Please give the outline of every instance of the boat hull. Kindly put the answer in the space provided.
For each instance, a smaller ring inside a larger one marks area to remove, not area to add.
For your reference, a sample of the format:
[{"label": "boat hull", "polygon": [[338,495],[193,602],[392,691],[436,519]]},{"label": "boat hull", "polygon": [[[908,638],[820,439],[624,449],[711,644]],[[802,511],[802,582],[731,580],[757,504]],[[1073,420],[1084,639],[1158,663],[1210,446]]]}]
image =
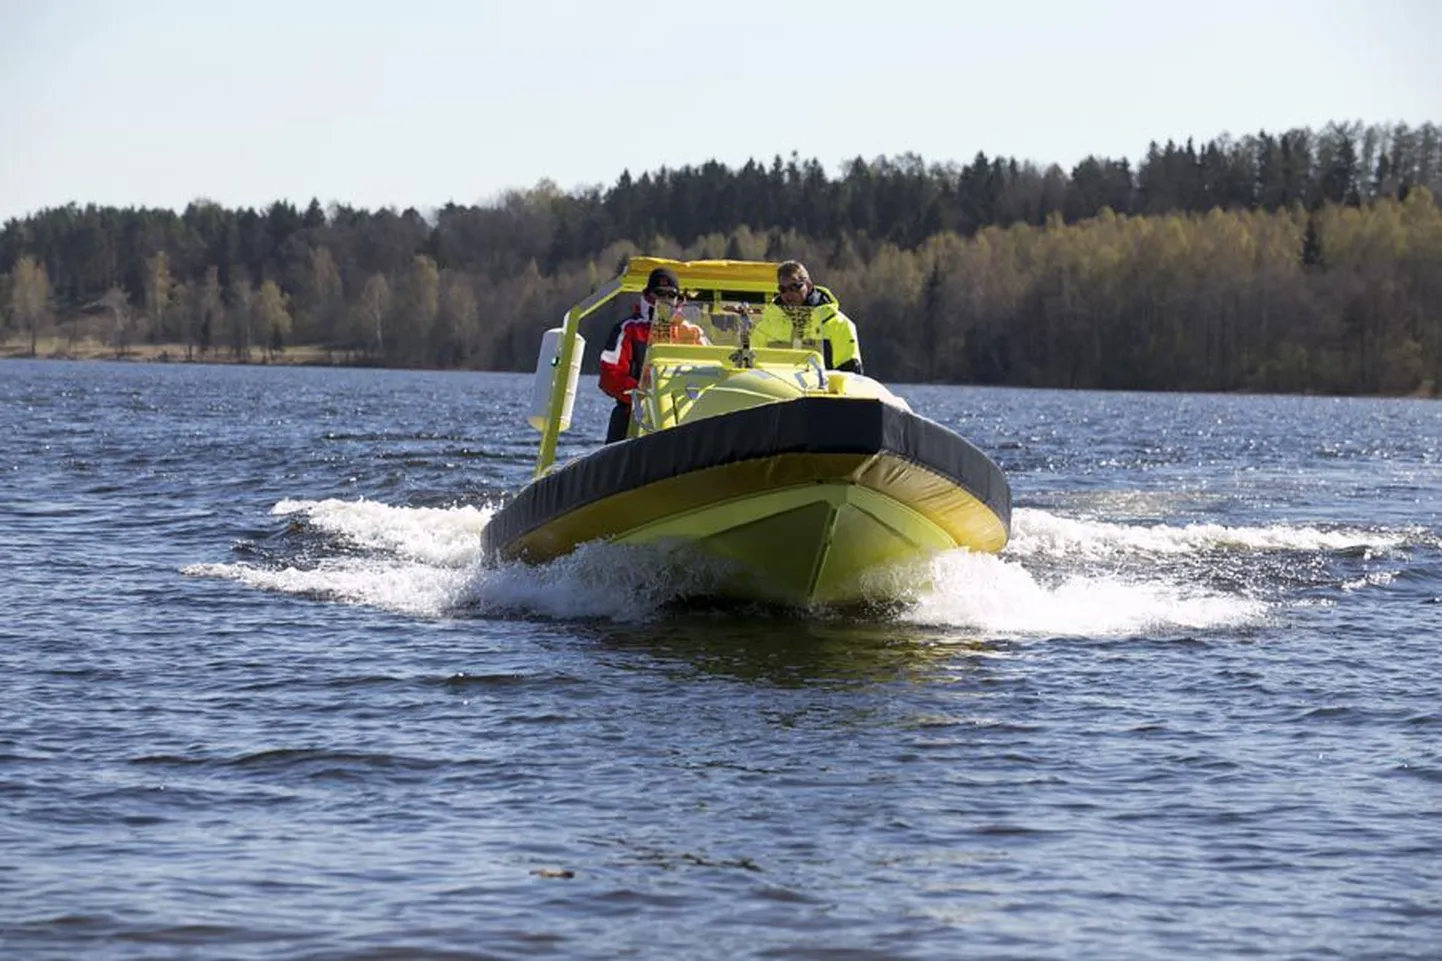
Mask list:
[{"label": "boat hull", "polygon": [[876,572],[958,547],[994,553],[1006,543],[1010,519],[1010,490],[1002,473],[984,454],[958,435],[903,408],[877,400],[840,397],[809,397],[740,411],[603,447],[536,480],[498,512],[483,534],[485,554],[495,559],[543,563],[596,539],[625,544],[679,543],[726,563],[722,592],[793,603],[841,603],[874,598]]}]

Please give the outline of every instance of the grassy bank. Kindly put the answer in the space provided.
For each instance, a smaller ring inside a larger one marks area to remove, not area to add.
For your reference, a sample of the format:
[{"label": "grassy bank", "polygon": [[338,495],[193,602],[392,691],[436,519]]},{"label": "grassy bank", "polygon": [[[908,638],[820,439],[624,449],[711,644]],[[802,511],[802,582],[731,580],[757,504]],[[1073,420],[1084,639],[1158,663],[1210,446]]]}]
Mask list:
[{"label": "grassy bank", "polygon": [[0,342],[0,358],[24,358],[145,362],[178,362],[228,364],[233,363],[330,366],[348,363],[347,356],[316,345],[297,345],[275,352],[255,348],[239,356],[232,349],[214,349],[204,352],[181,343],[135,344],[122,347],[94,338],[66,338],[53,336],[37,338],[33,352],[29,338],[11,338]]}]

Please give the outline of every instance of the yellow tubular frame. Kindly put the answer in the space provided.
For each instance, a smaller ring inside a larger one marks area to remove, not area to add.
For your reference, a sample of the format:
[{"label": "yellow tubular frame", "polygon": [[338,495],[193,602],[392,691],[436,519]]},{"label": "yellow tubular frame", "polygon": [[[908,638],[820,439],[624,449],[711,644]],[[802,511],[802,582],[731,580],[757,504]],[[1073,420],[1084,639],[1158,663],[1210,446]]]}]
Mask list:
[{"label": "yellow tubular frame", "polygon": [[554,465],[567,377],[574,353],[580,321],[622,293],[643,291],[651,271],[659,267],[668,267],[677,274],[681,288],[689,293],[712,292],[718,297],[720,291],[763,294],[775,292],[777,263],[726,260],[680,261],[649,257],[631,257],[621,275],[611,280],[568,310],[563,319],[560,352],[553,366],[555,372],[546,422],[543,429],[534,475],[539,478]]}]

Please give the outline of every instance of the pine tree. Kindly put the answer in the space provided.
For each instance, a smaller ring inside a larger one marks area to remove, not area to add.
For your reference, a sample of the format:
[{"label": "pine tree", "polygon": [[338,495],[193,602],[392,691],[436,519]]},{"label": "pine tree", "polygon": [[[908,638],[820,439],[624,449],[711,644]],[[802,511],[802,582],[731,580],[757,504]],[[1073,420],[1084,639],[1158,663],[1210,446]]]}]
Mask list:
[{"label": "pine tree", "polygon": [[1300,259],[1303,267],[1309,270],[1325,270],[1322,242],[1319,234],[1314,216],[1309,216],[1301,247]]}]

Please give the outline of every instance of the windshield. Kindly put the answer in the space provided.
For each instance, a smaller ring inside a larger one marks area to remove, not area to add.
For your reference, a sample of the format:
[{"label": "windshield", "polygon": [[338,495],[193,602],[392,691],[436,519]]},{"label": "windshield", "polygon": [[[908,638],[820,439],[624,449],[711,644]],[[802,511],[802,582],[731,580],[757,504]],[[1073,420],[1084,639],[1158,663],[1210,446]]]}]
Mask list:
[{"label": "windshield", "polygon": [[806,306],[792,307],[775,305],[716,300],[684,300],[673,309],[663,302],[657,304],[650,335],[650,343],[697,343],[697,331],[712,345],[738,347],[743,345],[743,337],[749,336],[751,348],[796,348],[818,350],[821,345],[821,323],[820,308]]}]

